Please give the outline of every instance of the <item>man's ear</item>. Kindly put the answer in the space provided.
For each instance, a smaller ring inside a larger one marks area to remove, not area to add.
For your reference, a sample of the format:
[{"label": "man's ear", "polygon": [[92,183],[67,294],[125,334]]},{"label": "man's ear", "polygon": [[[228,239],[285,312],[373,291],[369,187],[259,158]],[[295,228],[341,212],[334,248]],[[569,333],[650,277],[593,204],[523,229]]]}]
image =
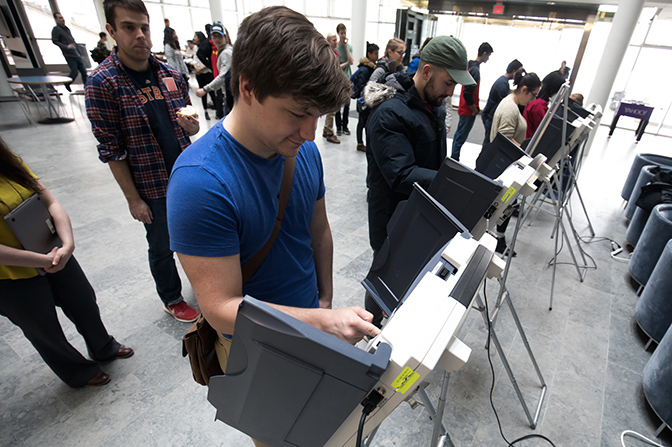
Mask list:
[{"label": "man's ear", "polygon": [[112,26],[108,23],[106,23],[105,26],[107,32],[110,37],[112,37],[112,39],[116,40],[115,35],[116,33]]},{"label": "man's ear", "polygon": [[254,97],[255,97],[253,89],[249,81],[245,79],[243,75],[239,75],[239,99],[248,105],[250,105]]},{"label": "man's ear", "polygon": [[429,80],[432,76],[433,72],[433,68],[430,64],[426,63],[422,68],[421,73],[422,78],[424,82],[429,81]]}]

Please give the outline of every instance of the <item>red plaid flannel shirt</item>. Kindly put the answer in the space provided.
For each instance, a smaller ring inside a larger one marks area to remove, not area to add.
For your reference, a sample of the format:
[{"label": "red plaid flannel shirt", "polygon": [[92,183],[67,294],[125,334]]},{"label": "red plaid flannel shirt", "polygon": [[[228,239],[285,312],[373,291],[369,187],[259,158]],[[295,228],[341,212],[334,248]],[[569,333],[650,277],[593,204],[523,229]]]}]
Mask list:
[{"label": "red plaid flannel shirt", "polygon": [[[141,197],[149,199],[165,198],[169,177],[159,145],[153,134],[144,108],[135,86],[117,57],[115,48],[107,59],[100,64],[88,78],[85,93],[87,114],[92,126],[92,130],[99,143],[97,147],[100,160],[104,162],[127,159],[136,188]],[[175,134],[182,151],[191,143],[188,134],[176,121],[176,113],[180,108],[191,104],[187,86],[182,76],[175,70],[158,61],[154,56],[150,55],[150,65],[154,71],[162,94],[164,96]],[[174,92],[167,91],[163,78],[173,77],[177,88]]]}]

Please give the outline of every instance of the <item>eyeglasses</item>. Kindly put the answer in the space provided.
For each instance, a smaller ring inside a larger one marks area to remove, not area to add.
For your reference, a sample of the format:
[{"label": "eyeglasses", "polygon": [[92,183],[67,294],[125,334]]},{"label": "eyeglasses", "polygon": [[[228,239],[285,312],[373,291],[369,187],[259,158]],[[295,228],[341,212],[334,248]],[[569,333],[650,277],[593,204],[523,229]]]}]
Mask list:
[{"label": "eyeglasses", "polygon": [[536,99],[538,96],[538,92],[536,93],[530,90],[529,89],[529,93],[533,95],[532,96]]},{"label": "eyeglasses", "polygon": [[402,57],[405,55],[405,51],[394,51]]}]

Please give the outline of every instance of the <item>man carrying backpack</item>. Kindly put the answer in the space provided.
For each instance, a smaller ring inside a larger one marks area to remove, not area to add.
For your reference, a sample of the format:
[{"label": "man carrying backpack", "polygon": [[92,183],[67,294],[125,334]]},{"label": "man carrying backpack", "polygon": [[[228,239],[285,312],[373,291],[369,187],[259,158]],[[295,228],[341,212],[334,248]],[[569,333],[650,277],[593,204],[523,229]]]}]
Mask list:
[{"label": "man carrying backpack", "polygon": [[363,92],[364,88],[375,68],[375,64],[378,59],[379,52],[379,48],[376,44],[367,42],[367,56],[361,59],[357,69],[350,79],[353,85],[353,93],[352,98],[357,100],[357,109],[359,116],[356,132],[357,140],[357,151],[366,152],[366,147],[363,142],[363,131],[370,113],[370,109],[363,103]]}]

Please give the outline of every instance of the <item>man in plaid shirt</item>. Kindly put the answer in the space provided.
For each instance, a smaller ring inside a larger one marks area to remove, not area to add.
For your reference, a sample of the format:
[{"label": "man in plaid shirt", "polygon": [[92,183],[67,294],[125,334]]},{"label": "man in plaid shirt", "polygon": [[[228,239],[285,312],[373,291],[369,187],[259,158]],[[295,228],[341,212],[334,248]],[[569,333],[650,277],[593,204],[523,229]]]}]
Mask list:
[{"label": "man in plaid shirt", "polygon": [[86,108],[98,146],[99,158],[109,166],[127,201],[133,218],[143,223],[146,231],[150,269],[165,310],[179,321],[190,322],[198,319],[199,313],[182,299],[180,279],[169,243],[166,212],[166,190],[170,173],[177,157],[190,143],[189,137],[199,132],[198,117],[177,115],[178,109],[191,104],[187,86],[179,73],[156,59],[152,54],[148,12],[141,0],[105,0],[104,5],[107,32],[118,43],[111,54],[89,77],[86,87]]}]

